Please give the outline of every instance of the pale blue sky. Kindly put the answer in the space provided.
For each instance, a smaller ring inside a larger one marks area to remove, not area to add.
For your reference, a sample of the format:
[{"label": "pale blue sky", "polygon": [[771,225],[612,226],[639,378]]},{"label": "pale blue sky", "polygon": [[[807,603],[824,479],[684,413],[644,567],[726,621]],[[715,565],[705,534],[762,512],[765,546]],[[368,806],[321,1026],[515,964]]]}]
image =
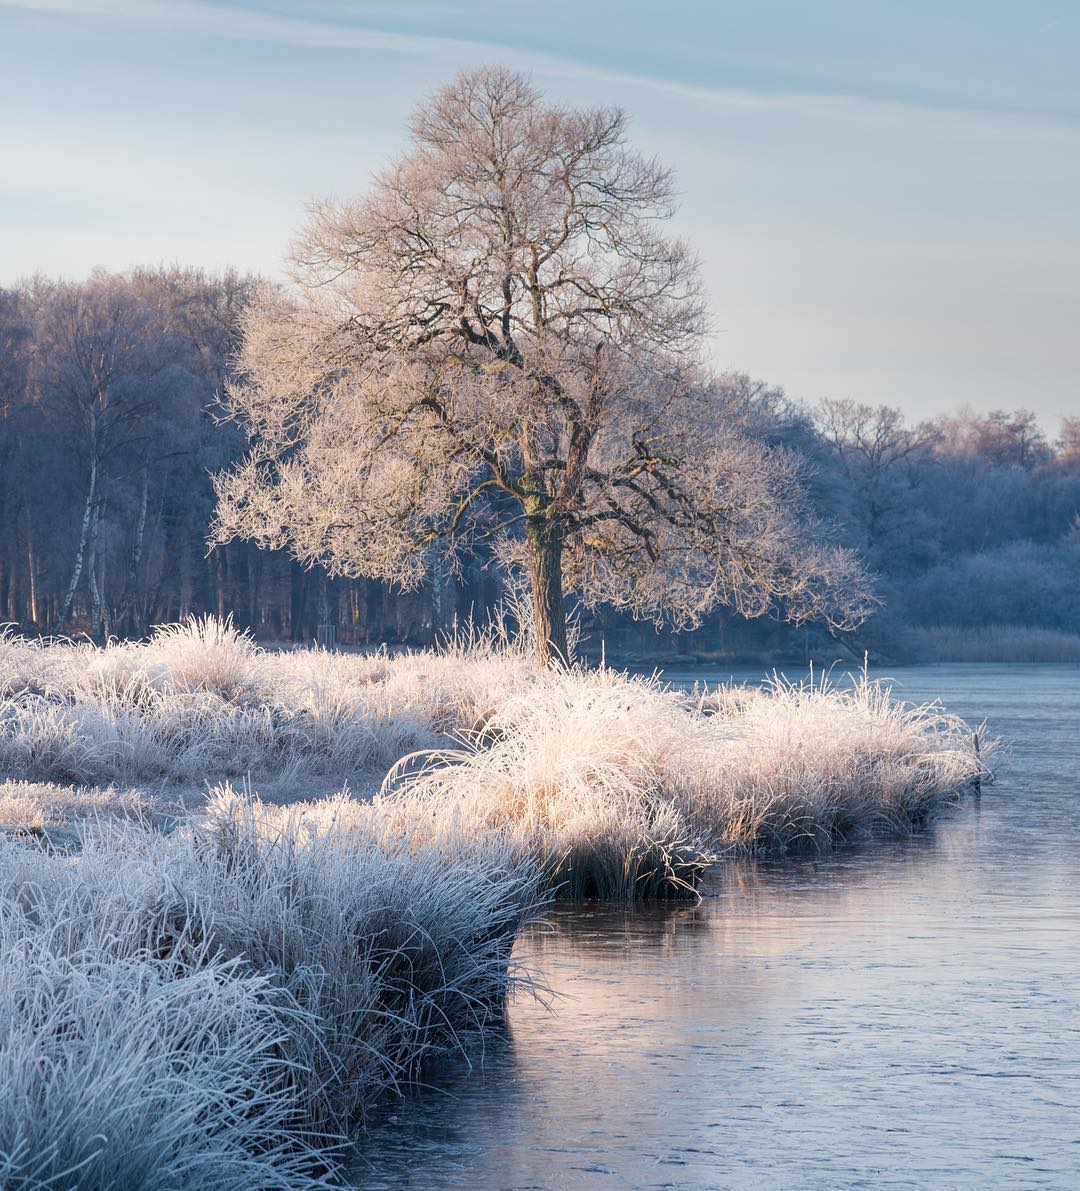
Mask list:
[{"label": "pale blue sky", "polygon": [[380,162],[404,145],[404,122],[413,104],[461,66],[496,60],[527,70],[551,96],[568,103],[616,102],[630,111],[635,140],[677,168],[685,198],[676,225],[701,251],[718,330],[711,350],[717,364],[747,369],[806,399],[832,396],[898,404],[917,417],[968,402],[981,409],[1029,405],[1054,432],[1058,416],[1080,412],[1080,4],[1075,0],[776,0],[696,2],[364,3],[359,0],[0,0],[0,284],[34,271],[80,276],[93,267],[172,261],[278,272],[283,251],[310,197],[359,191]]}]

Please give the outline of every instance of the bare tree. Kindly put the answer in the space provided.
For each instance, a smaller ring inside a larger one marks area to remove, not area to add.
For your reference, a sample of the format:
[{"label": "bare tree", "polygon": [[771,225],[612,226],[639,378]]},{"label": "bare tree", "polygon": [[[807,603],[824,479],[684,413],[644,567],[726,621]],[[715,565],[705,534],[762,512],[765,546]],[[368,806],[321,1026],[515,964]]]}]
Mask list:
[{"label": "bare tree", "polygon": [[1061,419],[1060,432],[1055,444],[1056,454],[1061,461],[1071,464],[1080,463],[1080,416],[1066,416]]},{"label": "bare tree", "polygon": [[999,410],[980,415],[967,406],[954,415],[941,417],[933,422],[940,435],[939,449],[944,453],[975,458],[996,467],[1013,467],[1030,470],[1049,461],[1053,453],[1034,413],[1022,408],[1011,412]]},{"label": "bare tree", "polygon": [[821,546],[802,514],[794,463],[784,452],[757,446],[723,410],[697,361],[706,323],[696,259],[684,243],[664,236],[661,225],[674,209],[671,172],[627,147],[624,115],[616,109],[571,110],[547,104],[525,79],[500,67],[462,74],[415,114],[412,150],[382,172],[364,199],[316,205],[294,248],[294,289],[266,289],[245,315],[239,381],[229,387],[229,408],[251,439],[243,464],[217,477],[216,544],[238,537],[292,550],[302,562],[416,586],[440,546],[451,561],[485,535],[516,543],[528,565],[540,659],[567,655],[563,591],[688,626],[719,601],[754,616],[780,607],[792,619],[819,617],[842,629],[858,623],[869,609],[865,579],[851,554]]},{"label": "bare tree", "polygon": [[69,579],[52,628],[57,632],[64,626],[84,574],[90,597],[90,617],[93,630],[108,636],[111,628],[108,606],[102,595],[102,557],[98,554],[99,537],[108,494],[110,471],[117,457],[133,444],[150,436],[155,408],[154,381],[161,368],[150,353],[152,311],[118,278],[100,274],[81,284],[57,283],[42,301],[37,312],[34,383],[42,401],[63,422],[78,465],[84,470],[84,498]]},{"label": "bare tree", "polygon": [[863,524],[867,549],[872,553],[881,546],[889,520],[902,510],[917,479],[915,468],[939,439],[940,431],[931,424],[908,426],[901,411],[895,407],[869,405],[848,400],[828,400],[819,405],[817,418],[820,433],[833,450],[853,501],[854,510]]}]

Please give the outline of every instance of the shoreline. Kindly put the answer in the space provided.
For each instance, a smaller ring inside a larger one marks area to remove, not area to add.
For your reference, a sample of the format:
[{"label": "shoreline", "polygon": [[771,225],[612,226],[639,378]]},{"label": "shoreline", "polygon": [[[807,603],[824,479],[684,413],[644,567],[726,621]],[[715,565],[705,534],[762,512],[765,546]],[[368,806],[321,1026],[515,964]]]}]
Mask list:
[{"label": "shoreline", "polygon": [[[490,640],[398,657],[262,650],[227,625],[205,621],[164,630],[146,645],[43,645],[7,636],[0,643],[0,796],[9,831],[0,833],[0,997],[15,1024],[7,1036],[13,1121],[38,1096],[42,1054],[49,1057],[50,1102],[90,1104],[78,1091],[88,1079],[109,1083],[136,1120],[143,1088],[167,1137],[146,1125],[147,1143],[177,1162],[218,1163],[234,1187],[301,1186],[320,1163],[333,1170],[335,1147],[377,1096],[411,1078],[434,1053],[461,1050],[499,1016],[510,989],[530,986],[510,958],[519,927],[553,896],[626,900],[696,896],[696,885],[718,858],[739,853],[802,854],[843,841],[910,830],[961,799],[989,770],[970,748],[970,728],[934,704],[911,708],[865,677],[851,688],[787,683],[686,693],[611,670],[536,671],[525,654]],[[46,1171],[84,1159],[93,1171],[116,1159],[115,1147],[85,1148],[115,1128],[84,1110],[50,1122],[25,1153]],[[205,1023],[204,1041],[109,1013],[119,997],[156,1022],[141,989]],[[164,832],[145,818],[156,806],[146,793],[190,788],[209,777],[210,795]],[[139,1044],[137,1061],[115,1042],[128,1066],[90,1069],[72,1056],[122,1028]],[[208,1047],[229,1060],[193,1079],[191,1096],[153,1100],[175,1063],[206,1064]],[[371,798],[306,796],[352,779]],[[241,1089],[236,1072],[261,1072]],[[12,824],[21,804],[34,822]],[[0,1152],[17,1141],[0,1131]],[[390,773],[378,792],[372,774]]]}]

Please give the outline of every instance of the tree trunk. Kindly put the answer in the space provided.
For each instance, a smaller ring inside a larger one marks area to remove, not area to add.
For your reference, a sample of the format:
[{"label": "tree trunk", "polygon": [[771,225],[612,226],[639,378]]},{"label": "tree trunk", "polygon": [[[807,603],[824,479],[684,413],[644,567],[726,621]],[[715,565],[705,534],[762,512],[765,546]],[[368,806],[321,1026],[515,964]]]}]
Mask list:
[{"label": "tree trunk", "polygon": [[213,582],[217,616],[220,622],[224,623],[227,613],[226,587],[227,577],[227,558],[224,546],[214,547],[213,554]]},{"label": "tree trunk", "polygon": [[145,464],[142,469],[140,499],[133,540],[130,554],[125,596],[123,602],[121,616],[126,623],[126,630],[129,636],[138,637],[144,632],[148,595],[140,589],[140,574],[148,507],[148,493],[149,489],[148,468]]},{"label": "tree trunk", "polygon": [[30,510],[28,505],[26,511],[27,535],[27,562],[29,601],[29,615],[32,626],[36,629],[38,622],[38,605],[36,579],[36,563],[33,546],[33,534]]},{"label": "tree trunk", "polygon": [[98,500],[92,515],[87,546],[87,560],[86,564],[90,602],[90,632],[92,639],[101,644],[105,643],[103,604],[99,582],[98,544],[100,524],[102,513],[102,502]]},{"label": "tree trunk", "polygon": [[526,535],[528,547],[537,657],[542,666],[565,664],[569,661],[565,608],[563,598],[561,565],[562,537],[560,528],[543,515],[533,515],[526,518]]},{"label": "tree trunk", "polygon": [[247,621],[246,628],[255,633],[258,625],[259,603],[259,592],[261,573],[261,555],[251,544],[247,544],[246,549],[247,573]]},{"label": "tree trunk", "polygon": [[91,517],[94,507],[96,495],[97,465],[97,458],[91,457],[87,496],[81,525],[79,541],[69,584],[51,630],[52,634],[58,634],[63,628],[68,616],[82,573]]}]

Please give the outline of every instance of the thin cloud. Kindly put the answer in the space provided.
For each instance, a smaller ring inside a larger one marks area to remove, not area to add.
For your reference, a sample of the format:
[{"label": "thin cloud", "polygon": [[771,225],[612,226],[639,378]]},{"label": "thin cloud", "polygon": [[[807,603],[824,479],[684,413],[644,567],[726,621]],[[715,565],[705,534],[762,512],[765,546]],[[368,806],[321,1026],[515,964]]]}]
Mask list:
[{"label": "thin cloud", "polygon": [[809,111],[832,112],[860,119],[893,119],[950,120],[955,130],[976,135],[1003,136],[1061,130],[1073,131],[1079,122],[1076,114],[1059,112],[1006,111],[928,101],[888,99],[847,92],[828,93],[788,90],[742,89],[677,82],[662,76],[619,71],[548,54],[539,54],[508,43],[397,31],[378,30],[337,22],[318,21],[188,0],[0,0],[0,8],[116,19],[172,27],[202,35],[340,51],[371,51],[444,59],[457,63],[465,59],[512,59],[541,76],[648,90],[678,99],[735,109],[762,111]]}]

